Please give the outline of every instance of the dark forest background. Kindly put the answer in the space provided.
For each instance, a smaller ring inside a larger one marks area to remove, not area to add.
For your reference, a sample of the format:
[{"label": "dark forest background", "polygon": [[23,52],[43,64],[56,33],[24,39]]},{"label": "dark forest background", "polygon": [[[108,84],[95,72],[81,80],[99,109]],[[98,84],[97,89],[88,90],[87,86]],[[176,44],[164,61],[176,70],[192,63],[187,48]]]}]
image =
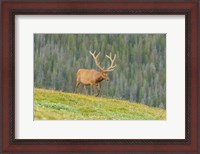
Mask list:
[{"label": "dark forest background", "polygon": [[[76,72],[81,68],[92,68],[98,70],[91,55],[89,54],[89,50],[94,51],[101,51],[101,55],[99,57],[99,61],[101,65],[107,67],[110,65],[110,61],[104,56],[107,54],[112,53],[112,55],[116,54],[116,62],[117,66],[115,70],[109,73],[110,82],[103,81],[101,84],[102,97],[110,97],[120,99],[125,99],[134,102],[142,103],[151,106],[163,108],[166,108],[166,34],[34,34],[34,86],[40,88],[52,89],[70,92],[74,92],[76,81]],[[80,93],[84,92],[81,85],[78,89]],[[90,88],[88,87],[88,93],[90,92]]]}]

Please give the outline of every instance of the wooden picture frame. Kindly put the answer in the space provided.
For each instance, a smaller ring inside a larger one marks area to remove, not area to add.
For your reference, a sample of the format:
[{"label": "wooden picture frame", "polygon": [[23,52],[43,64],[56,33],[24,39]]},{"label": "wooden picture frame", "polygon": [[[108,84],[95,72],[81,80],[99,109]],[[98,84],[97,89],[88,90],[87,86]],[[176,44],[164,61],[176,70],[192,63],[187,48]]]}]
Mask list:
[{"label": "wooden picture frame", "polygon": [[[0,91],[1,105],[0,103],[1,113],[0,119],[2,125],[0,125],[2,146],[1,153],[18,152],[89,152],[154,152],[161,152],[194,153],[200,153],[200,148],[199,141],[200,135],[199,125],[200,109],[199,100],[198,96],[199,92],[199,69],[199,52],[198,44],[199,40],[198,29],[199,31],[199,18],[198,14],[199,8],[199,2],[195,0],[193,1],[174,1],[168,0],[163,2],[160,0],[155,2],[153,1],[144,2],[134,1],[125,1],[119,0],[107,2],[93,1],[88,2],[80,1],[59,1],[59,2],[47,0],[39,1],[17,1],[19,2],[14,1],[5,1],[1,2],[2,15],[1,44],[2,52],[0,53],[0,57],[2,62],[0,66],[1,76],[0,82],[2,86]],[[54,139],[50,140],[46,139],[15,139],[15,19],[15,15],[56,15],[67,14],[74,15],[137,15],[185,15],[186,19],[185,26],[186,27],[185,34],[186,53],[185,76],[186,89],[185,104],[186,108],[185,113],[185,133],[186,139],[103,139]]]}]

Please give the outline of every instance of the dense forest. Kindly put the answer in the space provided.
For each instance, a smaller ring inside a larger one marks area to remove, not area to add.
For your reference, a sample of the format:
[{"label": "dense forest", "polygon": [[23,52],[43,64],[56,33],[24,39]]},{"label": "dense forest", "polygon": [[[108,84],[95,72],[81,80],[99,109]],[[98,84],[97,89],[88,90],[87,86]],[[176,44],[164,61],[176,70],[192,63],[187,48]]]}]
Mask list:
[{"label": "dense forest", "polygon": [[[69,92],[74,92],[76,83],[76,73],[81,68],[90,69],[92,68],[100,71],[96,66],[94,60],[88,51],[101,51],[99,58],[100,65],[106,68],[110,66],[110,62],[105,55],[112,53],[112,55],[116,54],[116,69],[108,74],[110,79],[109,82],[102,81],[101,84],[102,97],[110,97],[119,99],[123,99],[140,103],[155,107],[166,108],[166,34],[34,34],[34,87],[59,90]],[[83,93],[84,91],[80,85],[78,92]],[[89,94],[91,88],[87,87],[88,92]]]}]

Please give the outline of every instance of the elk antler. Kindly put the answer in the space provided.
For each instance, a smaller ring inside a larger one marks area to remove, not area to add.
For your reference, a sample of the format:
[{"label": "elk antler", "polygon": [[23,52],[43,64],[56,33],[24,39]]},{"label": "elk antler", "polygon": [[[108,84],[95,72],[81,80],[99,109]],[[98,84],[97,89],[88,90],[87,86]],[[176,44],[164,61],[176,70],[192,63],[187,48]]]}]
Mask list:
[{"label": "elk antler", "polygon": [[93,57],[95,61],[95,63],[100,70],[104,72],[109,72],[113,71],[116,66],[115,64],[113,67],[114,62],[116,58],[116,54],[115,54],[113,59],[111,54],[110,52],[110,56],[106,55],[106,56],[111,62],[110,68],[109,66],[105,71],[105,69],[101,67],[97,60],[97,59],[100,54],[100,52],[95,56],[96,51],[95,50],[93,54],[91,51],[89,51],[90,53]]},{"label": "elk antler", "polygon": [[95,50],[93,54],[91,51],[89,51],[90,53],[93,57],[95,61],[95,63],[100,70],[103,71],[104,71],[104,68],[101,67],[97,60],[97,59],[100,54],[100,52],[95,56],[96,51]]},{"label": "elk antler", "polygon": [[111,52],[109,57],[107,54],[106,56],[111,62],[110,68],[109,66],[106,71],[105,69],[104,72],[108,72],[113,71],[116,66],[116,65],[113,66],[114,63],[116,58],[116,54],[115,54],[113,59],[111,54]]}]

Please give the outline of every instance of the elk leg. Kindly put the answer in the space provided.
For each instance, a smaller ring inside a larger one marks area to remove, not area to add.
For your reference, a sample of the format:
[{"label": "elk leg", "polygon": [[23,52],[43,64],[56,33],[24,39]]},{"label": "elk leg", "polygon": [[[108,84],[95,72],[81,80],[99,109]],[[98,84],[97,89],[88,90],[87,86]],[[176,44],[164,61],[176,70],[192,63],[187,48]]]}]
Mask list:
[{"label": "elk leg", "polygon": [[77,93],[78,86],[80,85],[80,82],[77,82],[76,84],[75,93]]},{"label": "elk leg", "polygon": [[85,94],[88,95],[87,92],[85,84],[84,86]]},{"label": "elk leg", "polygon": [[91,95],[95,94],[94,93],[94,88],[92,84],[91,86]]},{"label": "elk leg", "polygon": [[96,98],[100,93],[100,84],[99,84],[96,86],[98,90],[97,96],[96,94]]}]

